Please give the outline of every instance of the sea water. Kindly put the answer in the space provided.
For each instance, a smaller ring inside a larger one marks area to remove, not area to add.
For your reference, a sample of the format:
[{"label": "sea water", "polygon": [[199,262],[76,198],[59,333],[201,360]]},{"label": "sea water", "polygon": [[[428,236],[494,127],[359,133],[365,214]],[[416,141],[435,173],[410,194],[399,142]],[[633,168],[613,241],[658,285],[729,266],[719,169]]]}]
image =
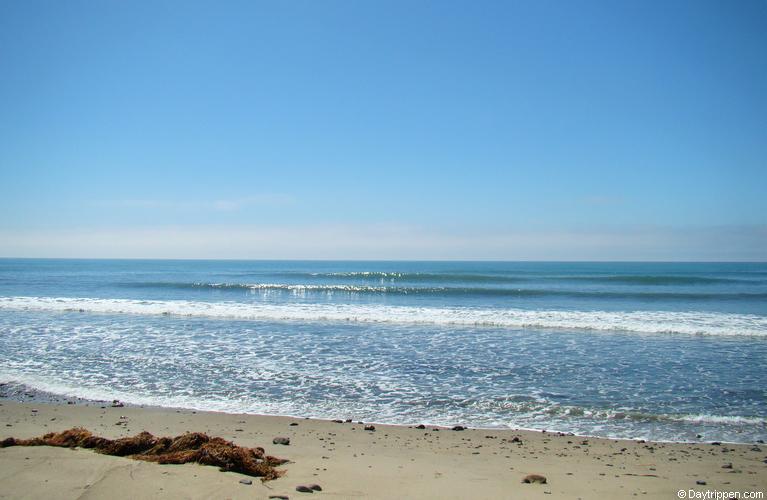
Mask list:
[{"label": "sea water", "polygon": [[430,424],[543,429],[589,435],[664,440],[711,440],[748,442],[767,438],[767,263],[626,263],[193,261],[0,259],[0,382],[20,384],[63,395],[207,410],[363,420],[399,424]]}]

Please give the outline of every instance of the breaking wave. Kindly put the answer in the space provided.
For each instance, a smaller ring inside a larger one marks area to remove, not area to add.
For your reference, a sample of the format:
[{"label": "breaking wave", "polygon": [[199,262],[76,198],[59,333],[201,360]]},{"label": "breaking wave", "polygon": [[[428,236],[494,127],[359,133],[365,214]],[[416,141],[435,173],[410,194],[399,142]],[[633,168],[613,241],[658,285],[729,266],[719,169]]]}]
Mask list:
[{"label": "breaking wave", "polygon": [[462,286],[405,286],[383,285],[335,284],[246,283],[233,283],[223,282],[219,283],[197,282],[190,283],[154,282],[152,283],[127,283],[122,286],[138,288],[199,289],[237,290],[271,292],[286,292],[294,294],[322,293],[326,294],[339,293],[366,295],[408,295],[444,297],[461,296],[480,296],[520,298],[531,297],[565,297],[607,299],[633,299],[647,301],[681,300],[686,301],[757,299],[767,299],[767,293],[751,292],[729,293],[705,292],[613,291],[592,291],[537,288],[468,287]]},{"label": "breaking wave", "polygon": [[353,304],[272,304],[233,302],[211,302],[180,300],[143,300],[88,298],[20,297],[0,297],[0,310],[11,310],[176,316],[271,321],[312,321],[482,326],[521,329],[545,329],[625,332],[645,334],[670,334],[767,337],[767,317],[759,315],[709,312],[632,311],[625,312],[605,311],[530,310],[511,308],[435,307]]}]

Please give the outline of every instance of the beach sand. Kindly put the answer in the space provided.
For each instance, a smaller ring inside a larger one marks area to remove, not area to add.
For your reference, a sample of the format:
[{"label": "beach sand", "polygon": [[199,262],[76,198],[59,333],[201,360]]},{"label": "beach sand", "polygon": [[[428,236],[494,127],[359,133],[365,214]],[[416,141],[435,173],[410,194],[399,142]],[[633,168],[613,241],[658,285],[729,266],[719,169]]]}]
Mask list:
[{"label": "beach sand", "polygon": [[[90,450],[43,447],[13,447],[0,449],[0,498],[267,498],[271,495],[285,495],[291,498],[436,498],[443,499],[526,498],[677,498],[677,491],[767,491],[767,445],[655,443],[591,438],[525,431],[468,429],[460,432],[444,428],[375,425],[375,431],[365,431],[360,424],[296,418],[202,412],[162,408],[116,407],[104,405],[25,403],[3,400],[0,407],[0,437],[28,438],[80,426],[109,438],[131,436],[145,430],[157,435],[172,436],[195,430],[234,441],[237,445],[265,447],[267,454],[289,459],[283,478],[262,483],[259,479],[195,464],[163,465],[98,454]],[[545,475],[548,484],[522,484],[522,479],[529,474]],[[311,493],[296,492],[296,485],[320,484],[322,491]],[[277,435],[291,438],[288,446],[271,444]],[[240,484],[241,479],[252,479],[252,484]]]}]

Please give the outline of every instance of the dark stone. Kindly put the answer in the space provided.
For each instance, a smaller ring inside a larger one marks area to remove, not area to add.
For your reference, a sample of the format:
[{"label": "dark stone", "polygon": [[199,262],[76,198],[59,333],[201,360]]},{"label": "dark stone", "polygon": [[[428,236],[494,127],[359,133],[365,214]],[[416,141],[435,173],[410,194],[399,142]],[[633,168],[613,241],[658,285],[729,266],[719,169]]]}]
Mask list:
[{"label": "dark stone", "polygon": [[298,426],[299,424],[295,422],[293,422],[288,425],[292,426]]},{"label": "dark stone", "polygon": [[248,479],[242,479],[238,482],[241,484],[248,485],[252,485],[252,480]]},{"label": "dark stone", "polygon": [[721,445],[721,442],[715,441],[710,443],[712,445],[718,446]]},{"label": "dark stone", "polygon": [[512,438],[510,442],[513,443],[522,443],[522,440],[517,436],[516,436]]},{"label": "dark stone", "polygon": [[522,483],[531,484],[547,484],[547,480],[546,477],[538,474],[530,474],[523,478]]},{"label": "dark stone", "polygon": [[451,430],[456,431],[462,431],[466,429],[464,426],[460,425],[457,425],[451,428],[453,429]]},{"label": "dark stone", "polygon": [[352,419],[349,418],[345,420],[345,423],[352,423]]},{"label": "dark stone", "polygon": [[761,452],[762,451],[760,447],[756,446],[755,446],[751,448],[751,451],[757,452]]},{"label": "dark stone", "polygon": [[702,480],[697,480],[696,483],[696,485],[706,485],[707,483],[706,481]]},{"label": "dark stone", "polygon": [[286,437],[275,437],[273,440],[273,444],[288,445],[290,444],[290,438]]},{"label": "dark stone", "polygon": [[364,428],[365,431],[375,431],[375,426],[371,425],[365,425]]},{"label": "dark stone", "polygon": [[322,487],[320,485],[316,484],[313,484],[309,485],[309,488],[315,491],[322,491]]},{"label": "dark stone", "polygon": [[414,427],[417,429],[425,429],[425,425],[421,424],[418,425]]},{"label": "dark stone", "polygon": [[299,485],[295,487],[296,491],[306,493],[313,493],[314,490],[306,486],[302,485]]},{"label": "dark stone", "polygon": [[271,499],[282,500],[289,500],[289,497],[286,495],[271,495],[267,498]]}]

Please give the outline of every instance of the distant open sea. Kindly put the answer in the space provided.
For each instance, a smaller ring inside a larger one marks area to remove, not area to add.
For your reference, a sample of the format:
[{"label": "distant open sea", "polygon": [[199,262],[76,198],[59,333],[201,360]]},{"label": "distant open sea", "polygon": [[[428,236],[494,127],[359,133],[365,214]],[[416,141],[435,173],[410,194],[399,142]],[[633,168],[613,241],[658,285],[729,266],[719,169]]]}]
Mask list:
[{"label": "distant open sea", "polygon": [[679,441],[711,440],[748,442],[767,438],[767,263],[626,263],[197,261],[0,259],[0,382],[12,382],[63,395],[193,409],[330,418],[350,418],[380,423],[431,424],[544,429],[590,435]]}]

